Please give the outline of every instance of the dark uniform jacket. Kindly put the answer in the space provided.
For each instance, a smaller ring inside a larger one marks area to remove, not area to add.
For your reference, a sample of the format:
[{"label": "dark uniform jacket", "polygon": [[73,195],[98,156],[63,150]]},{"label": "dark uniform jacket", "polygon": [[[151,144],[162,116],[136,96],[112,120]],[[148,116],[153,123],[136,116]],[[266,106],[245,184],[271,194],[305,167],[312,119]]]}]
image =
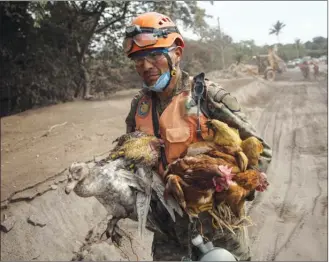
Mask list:
[{"label": "dark uniform jacket", "polygon": [[[265,173],[271,160],[272,152],[269,146],[257,133],[255,129],[242,111],[237,99],[219,85],[206,79],[206,90],[201,101],[201,108],[203,113],[208,117],[212,119],[217,119],[239,130],[240,137],[243,140],[251,136],[257,137],[263,144],[264,150],[260,158],[259,169]],[[157,214],[155,218],[159,227],[163,233],[155,232],[153,244],[153,256],[154,260],[181,260],[183,256],[188,256],[194,260],[198,258],[199,252],[194,248],[191,249],[189,238],[189,221],[187,216],[181,217],[177,216],[177,221],[173,222],[168,213],[158,201],[154,200],[151,203],[152,212]],[[235,236],[228,231],[214,230],[211,224],[211,220],[209,216],[201,214],[200,221],[202,225],[204,233],[216,246],[225,248],[234,254],[238,260],[249,260],[251,256],[246,229],[236,230]],[[130,111],[126,119],[127,128],[127,132],[133,132],[135,129],[135,116],[139,100],[144,95],[150,95],[150,91],[143,89],[133,98]],[[191,88],[191,81],[189,76],[186,72],[182,72],[181,76],[177,83],[172,95],[172,97],[182,92]],[[157,110],[160,116],[167,106],[171,101],[171,97],[166,101],[157,101]]]}]

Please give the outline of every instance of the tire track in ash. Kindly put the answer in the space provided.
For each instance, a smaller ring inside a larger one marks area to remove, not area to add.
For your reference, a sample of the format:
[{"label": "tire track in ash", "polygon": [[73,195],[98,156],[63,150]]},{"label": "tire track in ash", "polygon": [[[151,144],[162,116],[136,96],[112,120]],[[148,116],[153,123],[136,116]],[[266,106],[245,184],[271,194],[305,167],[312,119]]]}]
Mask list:
[{"label": "tire track in ash", "polygon": [[[271,97],[271,99],[268,99],[268,104],[264,109],[257,123],[256,128],[257,131],[260,135],[270,146],[274,152],[276,152],[275,139],[275,135],[277,131],[276,118],[277,111],[273,109],[278,107],[277,103],[281,103],[279,99],[275,99],[276,94],[281,94],[283,87],[279,88],[271,83],[263,83],[267,86],[266,95],[261,94],[260,97]],[[255,199],[247,204],[247,214],[249,215],[254,209],[254,208],[259,206],[262,202],[266,194],[260,194],[256,191]],[[267,172],[271,181],[271,175],[269,172],[271,168],[269,168]],[[256,107],[260,106],[257,104],[252,104]],[[263,104],[261,101],[260,103],[262,106]],[[276,91],[277,88],[280,91]],[[275,128],[271,128],[272,125]],[[261,225],[263,226],[263,222]]]},{"label": "tire track in ash", "polygon": [[290,243],[292,238],[297,234],[298,230],[301,230],[304,224],[304,213],[301,217],[300,215],[299,221],[298,221],[293,229],[289,235],[287,239],[281,246],[278,250],[277,248],[278,240],[278,238],[276,239],[275,244],[275,251],[273,254],[273,255],[270,260],[273,261],[275,261],[276,257],[281,253],[284,248],[287,248],[288,244]]},{"label": "tire track in ash", "polygon": [[[297,112],[291,111],[293,101],[299,96],[303,94],[305,95],[305,87],[299,85],[297,88],[299,89],[298,95],[295,94],[296,90],[292,90],[297,87],[289,85],[289,86],[276,88],[276,96],[274,102],[265,111],[260,120],[260,125],[265,119],[270,121],[264,126],[267,128],[274,124],[270,130],[271,132],[272,140],[273,158],[272,163],[268,171],[269,175],[271,189],[275,191],[258,195],[254,203],[252,203],[248,213],[258,214],[262,208],[264,211],[264,203],[269,207],[265,207],[266,212],[264,219],[269,222],[263,221],[257,228],[257,232],[266,231],[263,227],[273,226],[275,227],[281,220],[285,221],[284,217],[287,209],[288,211],[291,207],[289,205],[289,201],[292,196],[290,193],[293,182],[294,170],[293,161],[296,155],[294,141],[295,141],[294,126],[294,114]],[[282,248],[278,248],[279,241],[285,234],[279,227],[278,230],[273,230],[271,242],[273,244],[266,247],[267,251],[265,255],[267,261],[275,259],[277,251]],[[289,171],[287,185],[283,189],[282,181],[286,180],[285,174],[276,173],[275,170],[285,165]],[[282,204],[275,208],[276,204],[275,203],[277,198],[281,199],[282,194],[284,194]],[[267,215],[271,216],[273,206],[276,213],[274,211],[274,220],[266,217]],[[290,149],[289,158],[285,157],[285,153],[289,147]],[[272,117],[268,120],[268,113],[272,113]],[[287,122],[282,122],[284,116],[287,118]],[[276,190],[281,189],[278,197]],[[298,222],[294,227],[298,227]],[[299,219],[303,216],[300,215],[298,219]],[[284,135],[285,139],[281,139]],[[287,240],[289,242],[289,235]]]},{"label": "tire track in ash", "polygon": [[[273,133],[273,167],[272,169],[276,170],[276,166],[280,165],[281,160],[281,155],[284,151],[285,146],[285,141],[282,140],[283,130],[285,129],[285,136],[289,135],[289,130],[286,128],[283,128],[283,124],[281,116],[282,113],[279,110],[275,115],[275,125]],[[290,159],[288,179],[286,188],[284,190],[283,204],[279,207],[278,218],[274,221],[274,225],[278,220],[278,219],[282,219],[286,209],[286,205],[288,198],[289,193],[292,185],[292,170],[293,168],[292,161],[294,157],[294,148],[293,146],[291,151],[290,149]],[[273,247],[272,249],[267,250],[266,260],[274,260],[276,256],[276,252],[278,245],[279,241],[285,234],[279,230],[276,230],[275,233],[276,234]],[[286,108],[290,108],[290,106],[292,99],[291,95],[286,95],[287,91],[282,88],[280,93],[282,94],[280,99],[277,100],[281,102],[276,109],[282,107],[284,104]],[[273,185],[282,177],[272,172],[271,178],[274,178]],[[291,140],[294,141],[294,134]],[[277,123],[281,123],[280,124],[279,128]],[[288,119],[292,122],[292,118]],[[273,193],[274,195],[277,193],[273,191]],[[271,199],[269,203],[273,203]],[[281,195],[283,192],[281,189]],[[270,196],[268,194],[268,199]],[[275,104],[278,105],[278,103]]]},{"label": "tire track in ash", "polygon": [[[321,221],[314,225],[314,216],[311,215],[311,211],[315,210],[314,203],[311,196],[320,192],[319,198],[323,193],[319,187],[319,173],[318,168],[320,165],[316,163],[317,155],[313,155],[318,151],[323,152],[322,148],[318,149],[320,145],[318,140],[313,138],[317,136],[316,131],[321,130],[323,124],[319,121],[315,121],[306,114],[304,116],[296,117],[302,112],[311,112],[324,110],[319,106],[315,107],[313,101],[318,103],[322,94],[320,87],[303,85],[298,88],[292,100],[293,102],[291,106],[292,109],[290,118],[291,124],[285,125],[285,129],[292,132],[291,143],[286,143],[291,149],[290,165],[288,184],[283,200],[283,202],[279,209],[278,217],[275,223],[274,232],[278,233],[274,243],[276,243],[267,256],[267,260],[276,260],[280,254],[280,260],[283,259],[291,260],[296,259],[297,254],[305,260],[319,258],[323,257],[324,253],[320,244],[318,248],[316,243],[322,243],[312,234],[328,223],[322,221],[321,217],[317,213],[316,216]],[[307,248],[303,248],[302,237],[307,237],[310,246],[316,247],[317,253],[312,255],[307,252]],[[314,92],[313,97],[308,96],[308,92]],[[321,119],[321,114],[317,114],[317,118]],[[278,224],[282,218],[284,224]],[[324,116],[322,113],[322,123]],[[283,242],[279,247],[280,241]],[[292,258],[283,258],[288,256]],[[295,250],[295,254],[291,251]],[[283,153],[285,151],[279,150]],[[298,242],[301,242],[299,246]]]},{"label": "tire track in ash", "polygon": [[[282,124],[278,129],[277,120],[277,116],[278,112],[275,110],[281,103],[281,98],[275,97],[275,94],[282,94],[283,88],[285,87],[281,87],[278,91],[273,91],[275,87],[274,85],[269,85],[268,83],[269,92],[273,93],[272,94],[272,99],[269,104],[263,112],[258,122],[257,129],[259,133],[270,146],[272,149],[272,151],[275,155],[272,156],[272,163],[273,159],[277,159],[278,152],[278,148],[280,141]],[[266,194],[256,194],[255,200],[250,203],[248,210],[248,214],[252,212],[254,208],[258,207],[262,202]],[[271,165],[268,170],[269,179],[272,180],[274,174],[270,174]],[[278,139],[276,136],[278,131],[280,132]],[[275,128],[270,129],[271,124]],[[271,138],[271,143],[270,140],[266,138]]]},{"label": "tire track in ash", "polygon": [[[277,110],[282,104],[286,104],[285,99],[286,99],[283,90],[284,87],[276,87],[274,92],[276,95],[272,101],[273,101],[266,109],[262,115],[260,119],[259,124],[264,126],[263,128],[258,128],[266,141],[267,141],[273,150],[272,163],[267,171],[270,182],[270,191],[264,194],[258,194],[255,200],[251,203],[250,208],[248,212],[251,216],[253,220],[260,221],[253,230],[253,232],[256,237],[251,238],[252,246],[258,246],[257,241],[258,243],[262,242],[258,239],[263,237],[257,233],[260,232],[265,232],[267,227],[271,227],[271,225],[276,221],[272,221],[266,217],[268,215],[264,212],[262,212],[264,203],[271,203],[270,199],[273,195],[271,190],[275,189],[275,185],[280,178],[275,172],[276,168],[274,167],[278,166],[279,156],[281,151],[280,146],[282,141],[283,129],[283,123],[280,118],[281,111]],[[273,244],[276,246],[281,233],[273,232],[275,240]],[[267,250],[271,247],[266,247],[264,251],[268,254]],[[269,215],[274,212],[272,207],[272,209],[269,213]],[[266,139],[267,136],[272,139]],[[264,217],[262,220],[262,215]],[[266,123],[265,125],[262,123]]]},{"label": "tire track in ash", "polygon": [[[293,134],[292,142],[293,144],[290,155],[291,155],[290,160],[290,166],[288,184],[286,189],[285,192],[282,205],[279,209],[279,213],[278,218],[283,220],[283,221],[287,220],[284,217],[285,213],[289,212],[289,204],[290,194],[293,181],[294,165],[294,159],[296,155],[296,145],[295,141],[296,137],[296,131],[294,131]],[[301,216],[300,214],[299,220],[294,227],[284,243],[282,244],[280,248],[278,248],[278,245],[279,239],[283,237],[285,233],[279,232],[277,235],[275,240],[275,244],[273,250],[269,252],[268,256],[266,260],[274,261],[277,256],[282,250],[285,245],[289,242],[292,236],[296,233],[298,227],[302,222],[303,224],[304,216],[304,212]]]},{"label": "tire track in ash", "polygon": [[[292,190],[293,187],[298,179],[294,179],[294,177],[297,178],[299,171],[295,163],[296,157],[298,154],[296,146],[296,129],[294,123],[295,116],[296,112],[294,104],[295,100],[302,100],[303,94],[305,97],[307,86],[303,85],[303,86],[290,87],[298,90],[298,94],[293,94],[291,88],[289,94],[285,95],[285,104],[287,109],[289,108],[293,110],[287,112],[286,117],[291,113],[289,120],[290,124],[285,126],[285,136],[289,135],[292,130],[291,140],[290,138],[289,141],[285,146],[283,140],[282,147],[281,151],[278,143],[276,148],[280,149],[275,153],[277,159],[285,160],[280,158],[279,154],[283,154],[286,147],[290,148],[289,157],[289,170],[287,184],[284,194],[282,203],[278,209],[278,216],[276,222],[281,220],[285,222],[291,211],[293,207],[291,204],[293,202],[296,190]],[[275,243],[272,249],[267,254],[266,260],[274,261],[278,254],[278,250],[282,250],[285,245],[290,241],[291,237],[297,233],[298,226],[303,222],[304,218],[303,214],[300,214],[298,219],[298,214],[296,218],[298,221],[293,228],[291,232],[287,237],[283,244],[278,249],[278,244],[280,239],[284,238],[286,231],[284,227],[280,227],[276,230],[277,234],[275,239]],[[280,137],[282,134],[282,126],[280,132],[281,130]],[[303,104],[296,103],[300,106]],[[296,187],[300,189],[300,186]],[[278,142],[281,143],[280,139]]]}]

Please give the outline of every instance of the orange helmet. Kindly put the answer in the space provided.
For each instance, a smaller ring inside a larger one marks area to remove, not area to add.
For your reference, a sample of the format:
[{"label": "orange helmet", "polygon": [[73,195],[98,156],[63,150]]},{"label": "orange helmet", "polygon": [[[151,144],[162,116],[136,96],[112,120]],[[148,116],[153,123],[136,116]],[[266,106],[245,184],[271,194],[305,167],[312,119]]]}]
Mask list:
[{"label": "orange helmet", "polygon": [[180,33],[175,24],[169,17],[159,13],[155,12],[149,12],[141,15],[132,20],[132,24],[126,28],[126,33],[123,45],[125,53],[129,56],[133,53],[142,50],[157,48],[166,48],[171,46],[175,43],[179,46],[183,48],[185,47],[184,41]]}]

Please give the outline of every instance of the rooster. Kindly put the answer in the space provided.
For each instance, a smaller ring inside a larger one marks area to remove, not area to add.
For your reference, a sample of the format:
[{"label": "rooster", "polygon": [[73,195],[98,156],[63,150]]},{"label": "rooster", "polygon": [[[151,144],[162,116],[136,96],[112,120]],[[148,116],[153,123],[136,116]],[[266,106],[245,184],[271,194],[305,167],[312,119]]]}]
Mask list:
[{"label": "rooster", "polygon": [[222,188],[218,188],[215,193],[215,202],[217,206],[222,203],[226,203],[231,209],[233,213],[236,217],[240,217],[242,208],[245,202],[246,197],[250,194],[251,191],[255,190],[261,192],[265,191],[269,185],[266,174],[257,170],[252,170],[250,169],[232,176],[231,182],[230,180],[228,190],[223,190]]}]

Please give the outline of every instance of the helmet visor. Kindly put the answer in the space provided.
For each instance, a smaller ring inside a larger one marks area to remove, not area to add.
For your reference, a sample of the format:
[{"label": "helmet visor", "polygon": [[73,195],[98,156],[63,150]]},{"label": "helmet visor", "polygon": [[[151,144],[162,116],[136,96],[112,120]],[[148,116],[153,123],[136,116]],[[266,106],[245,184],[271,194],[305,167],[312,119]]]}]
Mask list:
[{"label": "helmet visor", "polygon": [[158,37],[156,36],[152,33],[142,33],[134,36],[125,38],[123,44],[124,52],[127,53],[132,49],[134,43],[141,48],[154,45],[157,43]]}]

